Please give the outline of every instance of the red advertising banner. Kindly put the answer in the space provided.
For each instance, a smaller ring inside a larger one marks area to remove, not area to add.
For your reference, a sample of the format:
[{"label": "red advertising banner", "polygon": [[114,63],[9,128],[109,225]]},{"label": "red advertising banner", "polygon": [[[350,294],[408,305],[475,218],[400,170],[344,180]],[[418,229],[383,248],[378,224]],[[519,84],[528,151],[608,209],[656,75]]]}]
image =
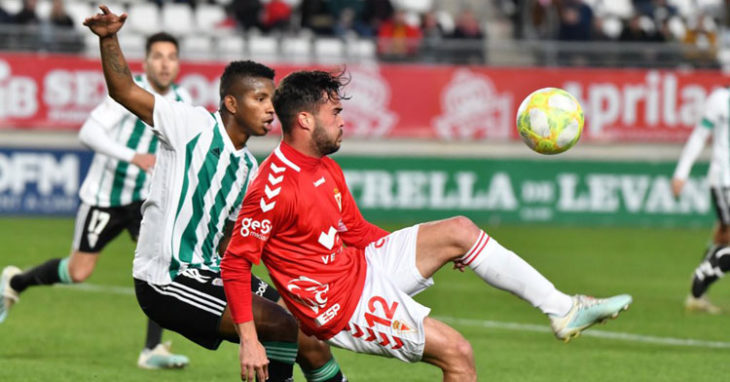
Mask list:
[{"label": "red advertising banner", "polygon": [[[717,71],[670,71],[617,69],[517,68],[399,65],[347,66],[351,81],[346,90],[351,99],[344,102],[347,135],[368,138],[388,137],[456,140],[517,139],[514,119],[516,110],[524,96],[537,89],[550,86],[564,88],[580,100],[587,118],[583,140],[602,141],[680,141],[686,138],[701,114],[703,103],[713,88],[730,83],[730,77]],[[0,128],[47,129],[78,129],[88,114],[107,95],[99,60],[60,55],[0,54]],[[195,102],[214,110],[218,103],[218,79],[226,64],[222,62],[205,63],[183,62],[178,83],[190,91]],[[278,79],[302,66],[274,65]],[[133,71],[142,72],[141,61],[131,62]]]}]

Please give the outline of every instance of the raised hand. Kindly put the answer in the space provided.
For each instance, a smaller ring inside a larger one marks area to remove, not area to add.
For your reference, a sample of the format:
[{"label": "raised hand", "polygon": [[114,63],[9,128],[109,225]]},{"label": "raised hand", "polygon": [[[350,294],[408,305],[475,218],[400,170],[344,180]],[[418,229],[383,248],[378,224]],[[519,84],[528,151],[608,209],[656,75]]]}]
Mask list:
[{"label": "raised hand", "polygon": [[127,14],[123,13],[119,15],[112,13],[106,5],[100,5],[99,7],[102,12],[85,19],[83,25],[89,27],[92,32],[101,38],[107,37],[115,34],[120,30],[127,18]]}]

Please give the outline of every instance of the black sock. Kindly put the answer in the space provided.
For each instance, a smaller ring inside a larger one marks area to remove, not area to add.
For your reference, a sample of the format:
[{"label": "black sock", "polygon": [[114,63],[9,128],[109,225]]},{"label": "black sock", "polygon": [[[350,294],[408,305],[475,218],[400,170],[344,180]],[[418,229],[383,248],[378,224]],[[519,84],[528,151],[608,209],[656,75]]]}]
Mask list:
[{"label": "black sock", "polygon": [[269,363],[268,367],[269,377],[266,382],[285,382],[293,380],[293,364],[287,363],[273,359],[269,358]]},{"label": "black sock", "polygon": [[146,334],[145,349],[153,350],[157,345],[161,343],[162,335],[162,327],[151,319],[148,319],[147,332]]},{"label": "black sock", "polygon": [[709,287],[723,275],[730,270],[730,247],[726,246],[715,246],[709,249],[706,256],[696,269],[693,278],[691,292],[694,297],[698,298],[705,294]]},{"label": "black sock", "polygon": [[10,280],[10,286],[19,293],[23,292],[28,286],[43,285],[50,285],[61,282],[58,269],[62,259],[58,258],[56,259],[52,259],[42,264],[17,275]]}]

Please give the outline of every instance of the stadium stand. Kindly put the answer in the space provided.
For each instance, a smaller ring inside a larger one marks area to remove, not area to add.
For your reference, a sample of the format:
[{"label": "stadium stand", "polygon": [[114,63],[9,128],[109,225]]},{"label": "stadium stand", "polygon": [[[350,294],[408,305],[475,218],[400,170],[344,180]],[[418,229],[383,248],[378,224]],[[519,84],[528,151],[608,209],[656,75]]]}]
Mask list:
[{"label": "stadium stand", "polygon": [[[108,4],[112,10],[127,11],[130,15],[129,27],[124,32],[124,46],[131,58],[141,57],[140,38],[163,29],[178,35],[189,58],[215,58],[251,54],[263,60],[281,62],[318,62],[375,60],[504,65],[560,65],[686,67],[720,67],[730,59],[721,27],[727,22],[722,0],[493,0],[489,1],[405,0],[352,0],[330,1],[308,0],[244,0],[174,1],[116,0]],[[65,11],[73,22],[73,27],[62,30],[51,22],[52,0],[12,0],[1,0],[0,7],[8,17],[0,17],[0,49],[11,50],[76,52],[84,49],[88,55],[96,56],[96,45],[80,26],[84,18],[94,12],[96,2],[80,0],[65,0]],[[392,45],[381,29],[401,13],[407,27],[419,30],[424,37],[414,35],[405,45],[418,47],[401,53],[379,51],[375,47]],[[648,56],[663,58],[652,62],[636,61],[647,51],[654,52]],[[262,15],[242,21],[236,12],[252,13]],[[466,35],[463,31],[470,18],[477,22]]]}]

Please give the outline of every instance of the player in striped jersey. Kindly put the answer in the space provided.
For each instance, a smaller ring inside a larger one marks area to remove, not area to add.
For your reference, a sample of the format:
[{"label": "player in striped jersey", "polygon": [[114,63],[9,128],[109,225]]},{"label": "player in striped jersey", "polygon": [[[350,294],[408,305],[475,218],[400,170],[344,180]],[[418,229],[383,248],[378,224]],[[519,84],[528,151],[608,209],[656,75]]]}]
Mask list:
[{"label": "player in striped jersey", "polygon": [[[84,22],[100,39],[102,64],[110,96],[148,124],[160,141],[160,145],[149,195],[143,206],[143,217],[133,268],[137,298],[142,309],[151,319],[209,349],[216,349],[223,340],[239,342],[239,334],[232,322],[220,276],[220,249],[225,248],[247,187],[257,169],[257,162],[245,146],[249,136],[266,135],[275,116],[271,100],[274,90],[274,71],[263,65],[249,61],[236,61],[227,66],[220,80],[220,109],[213,114],[203,108],[174,103],[144,90],[133,82],[115,35],[127,18],[110,13],[106,6],[101,6],[102,13],[89,18]],[[279,305],[255,295],[252,302],[254,314],[262,325],[257,328],[264,355],[256,361],[268,364],[268,369],[259,376],[273,381],[288,380],[291,376],[294,361],[298,356],[305,375],[312,381],[344,380],[326,345],[313,338],[301,337],[302,346],[297,354],[298,327],[295,319]],[[248,365],[242,363],[242,377],[252,380]]]},{"label": "player in striped jersey", "polygon": [[719,314],[722,310],[710,302],[705,295],[710,285],[730,270],[730,113],[730,89],[725,87],[714,90],[707,99],[701,119],[692,132],[682,152],[672,179],[672,189],[676,198],[681,194],[692,167],[709,138],[712,137],[712,155],[707,177],[710,188],[712,201],[717,215],[717,222],[714,229],[712,243],[704,252],[704,257],[694,272],[690,293],[685,300],[686,310]]},{"label": "player in striped jersey", "polygon": [[[105,101],[94,109],[80,130],[79,137],[84,144],[95,151],[92,163],[80,190],[81,204],[78,209],[71,255],[64,258],[54,258],[24,272],[13,266],[6,267],[2,277],[8,284],[3,293],[5,302],[0,307],[0,322],[7,316],[8,310],[26,288],[37,285],[67,284],[83,282],[93,273],[100,253],[110,241],[117,237],[126,229],[133,239],[137,240],[141,218],[141,206],[149,190],[150,172],[153,167],[159,140],[144,123],[108,96]],[[177,39],[172,35],[162,32],[147,37],[144,65],[144,74],[133,78],[137,85],[172,102],[176,101],[190,103],[190,94],[173,83],[179,72]],[[187,357],[170,353],[168,344],[161,343],[162,329],[155,321],[148,320],[145,346],[138,359],[138,366],[149,369],[170,368],[180,368],[188,364]]]}]

